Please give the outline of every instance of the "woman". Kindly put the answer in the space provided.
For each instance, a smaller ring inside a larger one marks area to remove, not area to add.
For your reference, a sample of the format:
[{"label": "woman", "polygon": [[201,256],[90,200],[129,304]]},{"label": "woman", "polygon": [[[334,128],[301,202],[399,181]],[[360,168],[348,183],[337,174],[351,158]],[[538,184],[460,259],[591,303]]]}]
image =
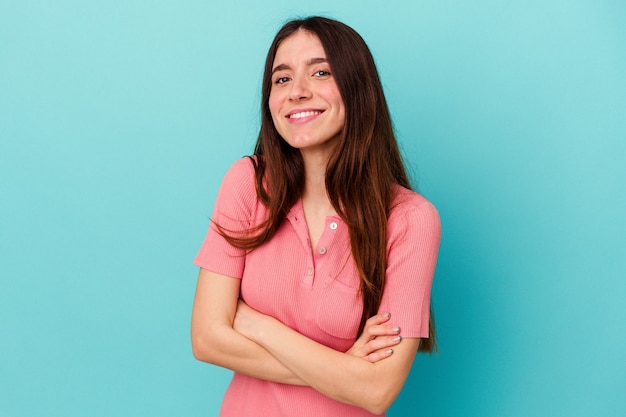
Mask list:
[{"label": "woman", "polygon": [[433,206],[410,188],[391,125],[389,113],[371,53],[360,36],[345,24],[325,18],[316,17],[288,22],[276,35],[268,53],[263,80],[262,123],[254,156],[237,161],[225,176],[215,205],[211,226],[195,262],[200,268],[192,319],[192,342],[195,358],[236,371],[221,406],[221,416],[367,416],[384,414],[402,388],[417,350],[434,350],[434,328],[430,319],[430,292],[440,237],[439,217]]}]

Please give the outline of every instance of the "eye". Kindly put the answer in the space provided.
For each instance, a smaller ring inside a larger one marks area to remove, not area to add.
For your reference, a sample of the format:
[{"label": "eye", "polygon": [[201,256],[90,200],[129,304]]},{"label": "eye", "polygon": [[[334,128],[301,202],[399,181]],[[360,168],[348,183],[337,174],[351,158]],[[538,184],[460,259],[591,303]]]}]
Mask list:
[{"label": "eye", "polygon": [[315,78],[316,77],[324,77],[329,76],[332,74],[328,71],[324,70],[319,70],[314,73]]},{"label": "eye", "polygon": [[290,79],[287,77],[279,77],[274,80],[274,84],[283,84],[289,81]]}]

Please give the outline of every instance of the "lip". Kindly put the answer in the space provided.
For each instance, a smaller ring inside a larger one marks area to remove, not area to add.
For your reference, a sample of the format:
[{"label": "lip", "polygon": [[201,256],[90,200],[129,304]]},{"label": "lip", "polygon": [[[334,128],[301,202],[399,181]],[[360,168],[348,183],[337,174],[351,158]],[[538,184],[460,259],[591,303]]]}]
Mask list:
[{"label": "lip", "polygon": [[[304,123],[314,119],[324,113],[324,110],[320,109],[312,108],[297,108],[299,109],[294,109],[288,112],[284,117],[291,123]],[[293,117],[294,115],[298,115],[298,117]]]}]

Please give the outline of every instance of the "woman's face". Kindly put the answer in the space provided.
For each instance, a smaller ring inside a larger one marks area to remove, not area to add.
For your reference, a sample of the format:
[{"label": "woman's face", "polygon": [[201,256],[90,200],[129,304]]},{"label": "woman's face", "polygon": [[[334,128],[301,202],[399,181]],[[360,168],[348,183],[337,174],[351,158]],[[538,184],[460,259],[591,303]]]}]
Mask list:
[{"label": "woman's face", "polygon": [[284,140],[293,147],[308,152],[326,152],[330,150],[339,136],[345,122],[345,107],[325,54],[324,48],[316,35],[300,30],[284,40],[277,49],[272,68],[272,85],[269,100],[269,106],[275,127]]}]

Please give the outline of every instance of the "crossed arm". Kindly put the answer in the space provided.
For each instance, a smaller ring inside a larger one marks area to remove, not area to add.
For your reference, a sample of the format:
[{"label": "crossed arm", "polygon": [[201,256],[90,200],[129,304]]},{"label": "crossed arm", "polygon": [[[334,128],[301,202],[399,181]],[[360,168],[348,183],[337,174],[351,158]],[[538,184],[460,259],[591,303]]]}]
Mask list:
[{"label": "crossed arm", "polygon": [[[394,324],[386,324],[389,315],[378,315],[369,320],[363,333],[348,352],[343,353],[324,346],[296,332],[275,319],[257,312],[239,300],[240,280],[200,269],[193,310],[191,331],[193,352],[197,359],[227,368],[253,377],[276,382],[298,385],[307,385],[336,400],[363,408],[375,414],[382,414],[389,407],[400,391],[408,374],[420,340],[411,338],[400,341]],[[389,349],[393,345],[393,355]]]}]

